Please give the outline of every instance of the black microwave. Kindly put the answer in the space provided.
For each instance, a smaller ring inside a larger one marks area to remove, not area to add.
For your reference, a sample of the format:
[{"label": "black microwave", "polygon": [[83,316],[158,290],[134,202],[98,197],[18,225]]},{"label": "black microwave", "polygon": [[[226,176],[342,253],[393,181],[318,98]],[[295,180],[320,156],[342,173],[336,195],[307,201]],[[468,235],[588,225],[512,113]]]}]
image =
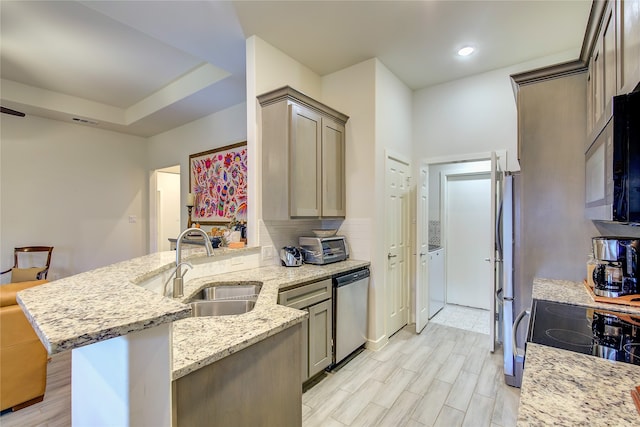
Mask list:
[{"label": "black microwave", "polygon": [[586,199],[585,210],[587,218],[594,220],[611,221],[632,224],[640,224],[640,90],[629,94],[613,97],[613,114],[601,132],[586,152]]}]

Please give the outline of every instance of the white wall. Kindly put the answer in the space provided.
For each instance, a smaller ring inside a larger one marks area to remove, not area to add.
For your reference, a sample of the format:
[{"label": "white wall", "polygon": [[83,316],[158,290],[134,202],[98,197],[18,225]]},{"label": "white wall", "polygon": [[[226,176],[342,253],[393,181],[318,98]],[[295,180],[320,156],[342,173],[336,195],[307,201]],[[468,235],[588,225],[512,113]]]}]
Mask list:
[{"label": "white wall", "polygon": [[[180,182],[181,230],[187,227],[186,195],[189,191],[189,155],[232,144],[239,142],[246,141],[246,105],[242,103],[163,133],[149,138],[148,141],[149,171],[163,168],[179,164],[181,173]],[[152,193],[151,205],[156,205]],[[250,150],[247,155],[252,155]]]},{"label": "white wall", "polygon": [[[254,36],[247,39],[246,46],[247,104],[246,109],[247,125],[247,137],[249,154],[248,165],[248,197],[249,201],[248,218],[248,241],[264,246],[272,246],[276,249],[285,244],[298,244],[292,240],[288,233],[284,233],[289,237],[279,236],[277,231],[288,227],[282,224],[276,224],[272,227],[262,221],[262,215],[261,144],[261,116],[257,96],[275,89],[288,85],[312,97],[321,101],[320,94],[321,84],[319,76],[308,68],[296,61],[258,37]],[[278,258],[274,257],[272,261],[277,262]]]},{"label": "white wall", "polygon": [[334,225],[339,227],[339,232],[347,237],[351,247],[351,256],[356,259],[372,260],[374,245],[373,209],[377,192],[373,184],[375,177],[375,83],[376,59],[371,59],[323,77],[322,82],[322,94],[327,104],[350,116],[346,126],[346,205],[347,219]]},{"label": "white wall", "polygon": [[[0,198],[1,269],[12,266],[13,247],[39,244],[55,246],[49,279],[56,279],[146,254],[149,249],[149,183],[153,170],[180,164],[181,173],[181,229],[186,226],[185,195],[188,191],[188,158],[190,154],[246,140],[246,108],[244,103],[148,139],[90,127],[31,116],[20,118],[2,115],[0,149],[2,190]],[[3,275],[2,283],[9,281],[9,275]]]},{"label": "white wall", "polygon": [[415,91],[413,99],[413,154],[416,159],[495,151],[507,149],[507,170],[520,170],[517,160],[517,110],[510,75],[575,59],[572,52],[564,52],[559,54],[465,78]]},{"label": "white wall", "polygon": [[[374,214],[374,243],[375,250],[372,262],[376,275],[378,296],[376,305],[377,319],[377,326],[371,338],[376,340],[380,345],[390,338],[383,324],[387,320],[388,310],[384,291],[387,285],[386,280],[386,273],[388,262],[387,254],[388,250],[385,233],[387,229],[386,204],[386,155],[392,154],[411,161],[412,148],[412,91],[376,59],[375,122],[375,136],[376,142],[374,191],[376,192]],[[412,251],[407,254],[407,263],[409,270],[406,276],[410,278],[410,288],[414,289],[414,267]],[[409,230],[409,247],[413,248],[415,229],[411,226],[413,214],[406,219]],[[415,212],[414,193],[408,194],[410,212]],[[411,289],[408,303],[410,314],[412,311],[413,292]],[[410,188],[415,188],[415,180],[411,181]]]},{"label": "white wall", "polygon": [[508,170],[519,170],[516,157],[517,137],[517,110],[507,70],[503,69],[436,86],[415,92],[414,99],[414,158],[436,157],[493,151],[507,148],[509,161]]},{"label": "white wall", "polygon": [[[0,179],[2,183],[1,204],[1,269],[11,268],[14,246],[41,245],[55,246],[49,280],[64,277],[145,254],[147,250],[147,145],[145,139],[90,127],[31,116],[20,118],[3,115],[1,119],[1,160]],[[9,280],[9,275],[2,275],[3,284]],[[130,222],[129,216],[135,217],[135,222]]]}]

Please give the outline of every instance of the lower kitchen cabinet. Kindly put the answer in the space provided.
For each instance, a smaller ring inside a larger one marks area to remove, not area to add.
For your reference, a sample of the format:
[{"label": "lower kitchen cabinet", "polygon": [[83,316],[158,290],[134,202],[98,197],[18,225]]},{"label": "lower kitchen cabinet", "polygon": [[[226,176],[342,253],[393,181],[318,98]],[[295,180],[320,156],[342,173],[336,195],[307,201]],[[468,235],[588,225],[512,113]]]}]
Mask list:
[{"label": "lower kitchen cabinet", "polygon": [[308,311],[310,317],[302,323],[301,359],[302,383],[323,371],[332,363],[332,345],[333,341],[332,328],[333,313],[332,304],[332,283],[330,279],[304,284],[298,287],[280,292],[278,300],[279,304],[298,309]]},{"label": "lower kitchen cabinet", "polygon": [[239,426],[262,426],[299,427],[302,422],[302,394],[300,374],[300,347],[302,324],[296,324],[286,330],[219,360],[172,382],[172,425],[181,427],[200,426],[232,427]]},{"label": "lower kitchen cabinet", "polygon": [[332,360],[332,300],[329,299],[321,303],[312,306],[308,308],[309,316],[308,329],[309,327],[308,342],[308,378],[312,377],[323,370],[331,364]]}]

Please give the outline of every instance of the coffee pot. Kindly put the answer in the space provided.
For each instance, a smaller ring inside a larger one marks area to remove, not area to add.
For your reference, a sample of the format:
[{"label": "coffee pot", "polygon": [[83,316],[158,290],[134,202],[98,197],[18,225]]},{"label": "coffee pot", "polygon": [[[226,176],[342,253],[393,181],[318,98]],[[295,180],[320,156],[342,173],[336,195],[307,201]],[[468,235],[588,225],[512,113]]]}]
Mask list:
[{"label": "coffee pot", "polygon": [[637,263],[640,246],[640,239],[617,237],[593,237],[592,241],[595,264],[592,275],[594,286],[594,294],[606,297],[619,297],[624,295],[635,294],[639,292],[638,285],[640,274]]}]

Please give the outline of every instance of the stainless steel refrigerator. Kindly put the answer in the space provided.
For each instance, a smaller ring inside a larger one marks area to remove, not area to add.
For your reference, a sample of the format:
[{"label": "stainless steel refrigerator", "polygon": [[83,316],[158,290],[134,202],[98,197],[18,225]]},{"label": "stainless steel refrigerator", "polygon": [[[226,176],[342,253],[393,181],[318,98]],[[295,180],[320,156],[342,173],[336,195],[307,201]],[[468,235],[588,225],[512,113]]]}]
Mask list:
[{"label": "stainless steel refrigerator", "polygon": [[520,184],[521,178],[519,172],[505,172],[503,179],[502,196],[497,225],[498,258],[502,260],[502,275],[499,288],[496,294],[499,310],[498,340],[502,342],[505,382],[509,385],[519,388],[522,380],[523,355],[518,352],[517,338],[514,332],[514,322],[526,315],[516,316],[516,312],[520,312],[521,301],[519,301],[519,275],[520,264],[518,255],[520,251]]}]

